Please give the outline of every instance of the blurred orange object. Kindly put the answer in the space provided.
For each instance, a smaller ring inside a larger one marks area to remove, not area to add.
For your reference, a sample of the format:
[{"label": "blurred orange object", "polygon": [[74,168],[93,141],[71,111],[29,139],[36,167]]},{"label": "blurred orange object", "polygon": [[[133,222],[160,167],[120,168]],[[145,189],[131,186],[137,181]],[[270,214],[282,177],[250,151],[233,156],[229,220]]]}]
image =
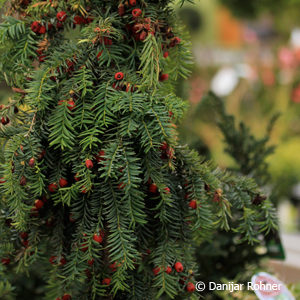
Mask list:
[{"label": "blurred orange object", "polygon": [[243,43],[243,33],[244,31],[242,23],[233,17],[229,10],[228,10],[224,8],[220,8],[217,12],[218,25],[218,29],[220,41],[223,45],[231,47],[238,47],[242,45]]}]

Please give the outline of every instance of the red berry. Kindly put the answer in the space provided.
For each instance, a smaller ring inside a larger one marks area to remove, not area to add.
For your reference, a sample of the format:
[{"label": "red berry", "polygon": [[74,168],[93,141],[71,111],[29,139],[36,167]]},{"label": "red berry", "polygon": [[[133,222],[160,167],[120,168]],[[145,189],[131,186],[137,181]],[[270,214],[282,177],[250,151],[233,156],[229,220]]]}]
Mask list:
[{"label": "red berry", "polygon": [[27,240],[23,240],[22,243],[25,247],[28,247],[29,243],[29,241]]},{"label": "red berry", "polygon": [[118,9],[119,16],[123,16],[125,13],[125,8],[123,4],[119,4]]},{"label": "red berry", "polygon": [[34,167],[35,165],[35,158],[31,158],[29,161],[29,163],[28,163],[30,167]]},{"label": "red berry", "polygon": [[172,268],[169,266],[167,267],[165,272],[168,274],[170,274],[172,272]]},{"label": "red berry", "polygon": [[36,209],[40,209],[44,206],[44,202],[41,200],[37,199],[36,201],[35,199],[35,204],[34,204],[36,208]]},{"label": "red berry", "polygon": [[121,182],[118,186],[119,191],[120,190],[124,189],[126,185],[124,184],[126,183]]},{"label": "red berry", "polygon": [[166,81],[169,79],[169,75],[167,74],[162,74],[159,79],[161,82]]},{"label": "red berry", "polygon": [[75,181],[79,182],[78,181],[80,180],[79,173],[76,173],[74,177]]},{"label": "red berry", "polygon": [[62,257],[60,260],[60,265],[65,265],[67,261],[66,261],[65,257]]},{"label": "red berry", "polygon": [[112,45],[112,39],[108,38],[109,37],[104,37],[104,45]]},{"label": "red berry", "polygon": [[174,40],[175,45],[180,43],[181,41],[182,40],[178,37],[174,37],[173,42]]},{"label": "red berry", "polygon": [[171,111],[169,111],[169,117],[171,118],[173,116],[173,112]]},{"label": "red berry", "polygon": [[63,24],[61,22],[57,22],[56,25],[57,30],[58,29],[63,28]]},{"label": "red berry", "polygon": [[94,259],[90,259],[89,261],[88,259],[88,263],[91,267],[94,263]]},{"label": "red berry", "polygon": [[117,266],[115,261],[114,263],[110,264],[109,267],[112,271],[113,272],[114,272],[118,269],[116,269]]},{"label": "red berry", "polygon": [[21,232],[20,235],[21,238],[25,240],[26,239],[28,238],[28,233],[26,232]]},{"label": "red berry", "polygon": [[85,162],[85,164],[88,169],[92,169],[93,167],[93,162],[89,159],[88,158]]},{"label": "red berry", "polygon": [[71,295],[67,294],[64,294],[62,298],[62,300],[71,300],[72,296],[71,298]]},{"label": "red berry", "polygon": [[100,235],[94,234],[93,236],[93,240],[97,242],[98,243],[102,243],[103,239],[101,235],[99,234]]},{"label": "red berry", "polygon": [[109,278],[105,278],[102,280],[102,284],[105,285],[110,285],[111,281],[111,279]]},{"label": "red berry", "polygon": [[4,180],[4,177],[1,177],[0,180],[0,184],[2,184],[6,182],[6,180]]},{"label": "red berry", "polygon": [[84,24],[85,22],[84,18],[80,16],[76,15],[78,16],[74,16],[74,20],[73,23],[75,24],[79,24],[77,25],[81,24]]},{"label": "red berry", "polygon": [[175,37],[171,40],[170,45],[170,47],[174,47],[181,42],[181,39],[179,37]]},{"label": "red berry", "polygon": [[45,26],[41,26],[38,32],[40,34],[45,34],[46,32],[46,27]]},{"label": "red berry", "polygon": [[38,33],[40,29],[41,25],[40,22],[36,21],[34,21],[31,25],[31,30],[36,33]]},{"label": "red berry", "polygon": [[159,273],[161,269],[160,267],[155,267],[152,271],[155,277],[156,276],[159,274]]},{"label": "red berry", "polygon": [[169,159],[172,159],[174,156],[174,149],[171,147],[167,149],[166,153]]},{"label": "red berry", "polygon": [[21,186],[25,186],[27,182],[27,180],[23,175],[20,180],[20,184]]},{"label": "red berry", "polygon": [[129,0],[129,3],[131,6],[135,6],[136,4],[136,0]]},{"label": "red berry", "polygon": [[149,192],[154,194],[157,193],[157,189],[158,189],[156,184],[152,183],[149,187]]},{"label": "red berry", "polygon": [[73,217],[73,215],[71,212],[69,216],[69,220],[72,224],[73,223],[76,221]]},{"label": "red berry", "polygon": [[60,187],[62,187],[62,188],[67,186],[68,185],[68,181],[66,179],[62,178],[60,178],[59,183]]},{"label": "red berry", "polygon": [[169,56],[169,52],[165,51],[167,52],[164,52],[163,57],[166,58]]},{"label": "red berry", "polygon": [[105,160],[104,155],[105,155],[105,151],[101,150],[100,150],[96,156],[95,154],[95,159],[96,159],[98,163],[104,160]]},{"label": "red berry", "polygon": [[38,158],[40,160],[45,156],[46,152],[46,151],[44,148],[39,155]]},{"label": "red berry", "polygon": [[46,57],[46,55],[42,55],[38,57],[39,62],[44,62]]},{"label": "red berry", "polygon": [[177,273],[183,272],[184,268],[181,262],[176,262],[174,266],[176,271],[179,272]]},{"label": "red berry", "polygon": [[196,200],[191,200],[189,203],[189,207],[193,209],[196,209],[197,208],[197,204]]},{"label": "red berry", "polygon": [[59,11],[61,12],[58,12],[56,16],[58,20],[58,21],[63,22],[66,20],[67,16],[67,14],[63,11]]},{"label": "red berry", "polygon": [[139,36],[139,40],[142,41],[144,41],[145,40],[147,36],[147,32],[146,31],[142,31]]},{"label": "red berry", "polygon": [[67,103],[68,105],[67,106],[70,111],[73,111],[71,110],[75,109],[76,106],[74,101],[73,100],[69,100]]},{"label": "red berry", "polygon": [[191,293],[195,291],[196,289],[195,290],[195,286],[192,282],[188,282],[186,288],[187,291]]},{"label": "red berry", "polygon": [[117,72],[114,77],[115,79],[119,81],[123,79],[124,78],[124,74],[121,72]]},{"label": "red berry", "polygon": [[85,243],[81,245],[80,249],[82,252],[86,252],[88,249],[88,245]]},{"label": "red berry", "polygon": [[1,123],[4,125],[8,124],[10,120],[9,119],[8,117],[2,117],[1,119]]},{"label": "red berry", "polygon": [[166,187],[167,188],[164,188],[166,194],[169,194],[170,192],[170,188]]},{"label": "red berry", "polygon": [[97,58],[99,61],[99,59],[102,55],[103,54],[103,50],[102,50],[97,54]]},{"label": "red berry", "polygon": [[48,190],[52,193],[56,192],[57,188],[58,190],[58,185],[56,183],[52,183],[48,185]]},{"label": "red berry", "polygon": [[52,256],[49,258],[49,262],[53,265],[54,265],[57,258],[57,256]]},{"label": "red berry", "polygon": [[5,265],[9,265],[11,261],[9,258],[2,258],[1,261],[2,264]]},{"label": "red berry", "polygon": [[136,18],[142,15],[142,10],[138,8],[137,8],[132,11],[132,15],[135,19]]}]

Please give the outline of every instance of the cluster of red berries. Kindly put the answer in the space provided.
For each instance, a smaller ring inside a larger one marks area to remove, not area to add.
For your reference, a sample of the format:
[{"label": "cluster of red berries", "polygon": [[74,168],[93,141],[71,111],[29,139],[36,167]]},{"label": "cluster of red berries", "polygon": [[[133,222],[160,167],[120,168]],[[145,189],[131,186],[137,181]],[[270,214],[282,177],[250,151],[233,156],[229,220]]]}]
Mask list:
[{"label": "cluster of red berries", "polygon": [[59,179],[59,185],[56,183],[52,183],[48,185],[48,189],[50,193],[53,193],[57,191],[59,187],[63,188],[68,186],[68,181],[64,178],[63,177]]},{"label": "cluster of red berries", "polygon": [[[174,269],[175,269],[177,273],[179,273],[183,272],[184,268],[181,262],[176,262],[174,265]],[[152,270],[154,275],[156,276],[161,270],[161,268],[159,267],[157,267]],[[165,271],[168,275],[169,274],[172,272],[172,268],[169,266],[168,265],[166,269],[165,267]]]},{"label": "cluster of red berries", "polygon": [[[158,188],[156,184],[155,183],[151,183],[150,179],[149,181],[149,192],[152,194],[157,194],[158,192]],[[164,189],[164,193],[166,194],[170,194],[171,192],[170,188],[169,187],[165,187]]]},{"label": "cluster of red berries", "polygon": [[45,34],[48,28],[48,32],[49,31],[53,28],[53,25],[50,23],[47,24],[47,28],[44,24],[43,26],[40,21],[35,21],[31,23],[31,30],[37,34]]},{"label": "cluster of red berries", "polygon": [[59,264],[57,265],[62,266],[66,264],[67,262],[64,256],[61,256],[60,260],[58,262],[58,257],[56,256],[52,256],[49,258],[49,262],[53,265]]},{"label": "cluster of red berries", "polygon": [[153,24],[152,26],[151,19],[149,18],[142,18],[137,21],[136,22],[131,28],[132,33],[136,41],[144,41],[148,35],[149,34],[155,35],[155,30]]},{"label": "cluster of red berries", "polygon": [[[164,270],[167,274],[171,274],[173,270],[171,266],[167,266],[165,269],[165,267],[163,268],[157,267],[153,268],[152,273],[153,271],[154,276],[156,276],[162,271],[160,270]],[[174,264],[174,268],[177,273],[182,273],[184,270],[183,264],[181,262],[177,262]],[[194,292],[195,290],[195,286],[192,282],[188,282],[186,286],[186,290],[189,292]],[[188,278],[183,278],[186,279]]]},{"label": "cluster of red berries", "polygon": [[73,111],[76,107],[76,105],[73,99],[71,97],[68,101],[66,100],[59,100],[58,105],[63,105],[66,101],[67,103],[67,108],[71,111]]},{"label": "cluster of red berries", "polygon": [[86,17],[86,18],[76,15],[75,17],[74,15],[73,24],[75,25],[79,25],[88,24],[92,22],[93,20],[94,19],[90,17]]},{"label": "cluster of red berries", "polygon": [[[46,30],[50,31],[53,27],[53,24],[49,23],[48,22],[47,26],[42,24],[40,21],[35,21],[31,23],[31,30],[37,34],[44,34],[48,31]],[[62,11],[61,11],[56,14],[57,21],[56,28],[62,28],[63,26],[63,22],[66,20],[67,16],[66,12]]]},{"label": "cluster of red berries", "polygon": [[[121,16],[121,17],[125,15],[126,9],[127,8],[131,9],[136,6],[137,2],[136,0],[128,0],[130,1],[125,1],[124,5],[123,3],[121,3],[119,4],[118,9],[119,16]],[[133,17],[137,17],[141,15],[142,13],[141,9],[137,8],[136,8],[131,11]]]}]

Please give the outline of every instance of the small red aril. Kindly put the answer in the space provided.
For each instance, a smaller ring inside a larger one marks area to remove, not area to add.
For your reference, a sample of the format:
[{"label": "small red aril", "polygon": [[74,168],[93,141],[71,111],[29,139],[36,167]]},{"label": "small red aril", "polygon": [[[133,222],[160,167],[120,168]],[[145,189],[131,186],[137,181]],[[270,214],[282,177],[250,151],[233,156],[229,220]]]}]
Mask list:
[{"label": "small red aril", "polygon": [[93,168],[93,164],[92,160],[88,159],[85,161],[85,164],[88,169],[92,169]]},{"label": "small red aril", "polygon": [[68,181],[66,179],[62,178],[59,179],[59,184],[61,188],[66,187],[68,185]]},{"label": "small red aril", "polygon": [[102,243],[103,239],[101,235],[102,234],[94,234],[93,236],[93,240],[98,243]]},{"label": "small red aril", "polygon": [[174,266],[175,269],[178,273],[183,272],[184,268],[181,262],[176,262]]},{"label": "small red aril", "polygon": [[197,204],[196,200],[191,200],[189,203],[189,207],[193,209],[196,209],[197,208]]},{"label": "small red aril", "polygon": [[44,206],[44,202],[42,200],[38,199],[36,201],[35,199],[35,204],[34,204],[37,210],[38,209],[39,210],[40,209]]},{"label": "small red aril", "polygon": [[102,280],[102,284],[105,285],[110,285],[111,281],[111,278],[105,278]]},{"label": "small red aril", "polygon": [[195,291],[196,290],[195,286],[192,282],[188,282],[186,288],[187,291],[191,293]]}]

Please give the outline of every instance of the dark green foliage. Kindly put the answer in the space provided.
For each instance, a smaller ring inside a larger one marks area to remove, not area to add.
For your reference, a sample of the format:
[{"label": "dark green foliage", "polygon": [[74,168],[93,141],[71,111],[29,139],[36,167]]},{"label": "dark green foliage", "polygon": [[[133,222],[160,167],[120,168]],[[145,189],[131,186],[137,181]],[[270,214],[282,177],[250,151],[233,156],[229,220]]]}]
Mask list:
[{"label": "dark green foliage", "polygon": [[[256,241],[255,229],[267,232],[275,227],[272,205],[253,206],[251,201],[260,191],[252,179],[235,177],[214,167],[200,158],[197,153],[179,145],[174,123],[183,116],[186,104],[174,94],[174,84],[178,77],[186,77],[190,74],[191,58],[189,41],[184,41],[185,34],[176,21],[173,10],[166,1],[136,1],[143,14],[135,20],[132,15],[133,7],[125,6],[125,13],[120,13],[119,1],[90,1],[88,6],[84,1],[71,0],[55,3],[34,1],[26,7],[13,4],[11,14],[29,13],[22,21],[9,17],[0,27],[2,55],[1,73],[15,92],[9,105],[1,110],[0,117],[9,118],[9,123],[0,125],[1,152],[0,185],[1,238],[0,257],[11,257],[11,263],[5,276],[15,272],[21,273],[37,265],[42,278],[43,295],[37,297],[52,300],[69,293],[73,299],[197,299],[199,295],[186,293],[187,281],[194,282],[193,270],[196,266],[193,240],[196,235],[203,240],[210,240],[215,229],[230,230],[231,207],[239,208],[250,222],[240,221],[235,228],[242,240]],[[166,266],[172,266],[179,260],[184,266],[183,272],[165,273]],[[11,51],[23,44],[26,34],[32,53]],[[57,12],[67,12],[66,20],[58,21]],[[141,24],[147,35],[143,37],[135,25]],[[169,80],[161,82],[161,75],[169,72]],[[188,207],[191,200],[198,202],[195,210]],[[154,275],[153,268],[159,267],[161,271]],[[165,51],[169,51],[169,59],[163,56]],[[2,290],[11,290],[7,284]]]}]

